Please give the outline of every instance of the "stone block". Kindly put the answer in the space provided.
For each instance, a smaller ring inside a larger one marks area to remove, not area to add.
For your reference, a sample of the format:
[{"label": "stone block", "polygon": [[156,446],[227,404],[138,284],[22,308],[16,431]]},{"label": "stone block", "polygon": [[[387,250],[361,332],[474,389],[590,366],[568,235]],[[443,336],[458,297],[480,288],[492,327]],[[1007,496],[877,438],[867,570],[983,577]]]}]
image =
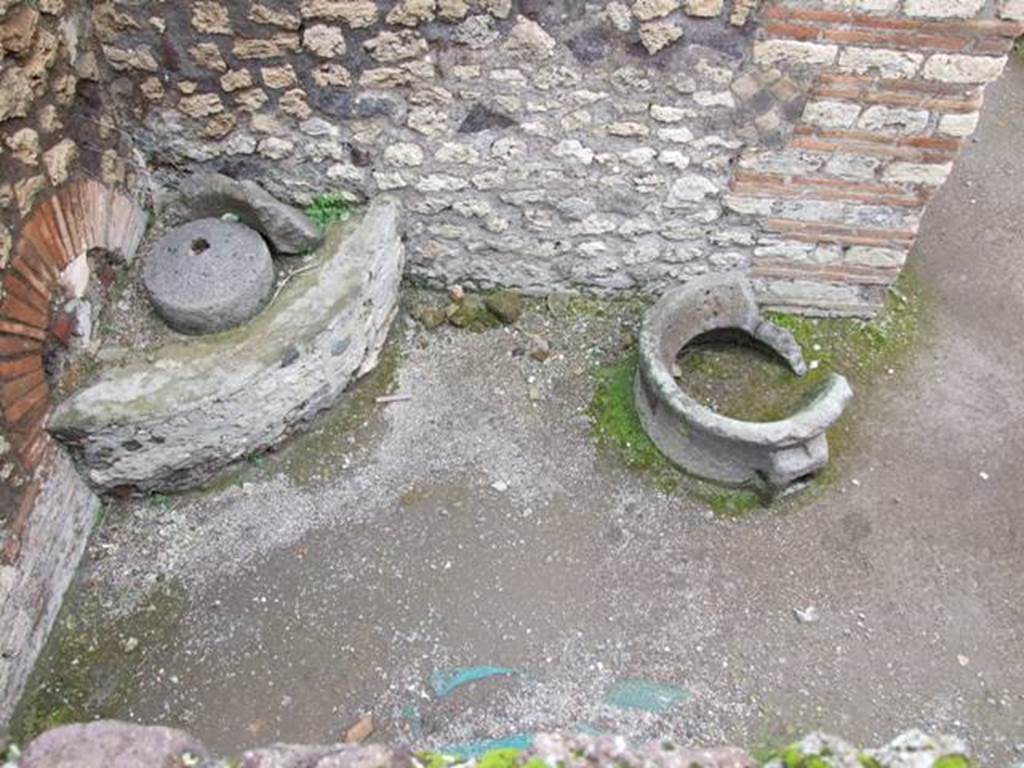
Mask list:
[{"label": "stone block", "polygon": [[985,83],[997,79],[1001,74],[1006,62],[1006,57],[977,56],[957,54],[934,54],[924,63],[923,76],[927,79],[955,83]]},{"label": "stone block", "polygon": [[771,39],[754,43],[754,60],[761,65],[789,64],[794,65],[825,66],[832,64],[836,59],[839,49],[837,45],[800,41]]}]

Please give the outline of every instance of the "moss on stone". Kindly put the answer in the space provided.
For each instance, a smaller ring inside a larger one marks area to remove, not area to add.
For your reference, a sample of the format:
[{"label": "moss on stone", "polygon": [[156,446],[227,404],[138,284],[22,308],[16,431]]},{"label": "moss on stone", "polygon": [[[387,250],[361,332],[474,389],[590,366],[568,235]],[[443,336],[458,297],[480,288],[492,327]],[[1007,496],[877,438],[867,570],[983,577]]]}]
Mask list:
[{"label": "moss on stone", "polygon": [[614,449],[628,467],[650,473],[657,485],[667,491],[674,490],[682,475],[660,452],[645,432],[634,402],[634,380],[638,363],[638,355],[634,352],[617,362],[597,368],[594,372],[594,395],[588,411],[592,421],[594,433],[601,446]]},{"label": "moss on stone", "polygon": [[711,344],[694,347],[680,358],[681,384],[693,398],[723,415],[747,421],[764,422],[786,418],[815,397],[834,371],[850,379],[856,393],[867,389],[896,362],[918,337],[918,329],[923,303],[921,292],[909,270],[893,287],[887,307],[874,319],[869,321],[853,318],[824,319],[769,312],[767,318],[792,333],[800,345],[811,368],[805,376],[799,378],[773,353],[753,345]]},{"label": "moss on stone", "polygon": [[518,321],[524,310],[524,303],[520,295],[514,292],[506,290],[501,290],[490,293],[484,299],[487,309],[499,319],[503,324],[512,324]]},{"label": "moss on stone", "polygon": [[501,322],[497,316],[488,308],[484,299],[476,295],[465,295],[455,306],[448,316],[448,323],[459,328],[476,332],[481,332],[498,326]]},{"label": "moss on stone", "polygon": [[[70,595],[65,601],[48,641],[36,664],[10,723],[10,740],[16,743],[26,744],[47,729],[72,722],[84,722],[101,718],[130,719],[131,715],[125,704],[126,694],[136,684],[133,678],[148,655],[158,650],[162,640],[173,635],[174,628],[183,618],[188,607],[188,599],[183,588],[173,583],[164,583],[157,587],[128,614],[111,618],[109,611],[93,593],[85,597]],[[128,652],[132,654],[130,663],[125,663]]]},{"label": "moss on stone", "polygon": [[940,757],[934,764],[934,768],[972,768],[973,764],[969,758],[961,754],[952,754]]},{"label": "moss on stone", "polygon": [[[805,397],[811,397],[832,370],[844,374],[852,383],[856,396],[852,408],[828,434],[833,460],[810,487],[820,491],[839,475],[836,459],[846,451],[855,419],[874,386],[914,348],[928,324],[927,300],[912,271],[907,269],[891,290],[888,305],[873,321],[848,318],[811,318],[779,313],[766,313],[771,320],[791,331],[803,349],[808,361],[818,360],[816,368],[802,381],[799,389],[785,390],[781,396],[764,397],[763,370],[752,373],[736,366],[735,361],[720,355],[697,355],[683,377],[702,376],[709,380],[708,386],[728,384],[728,400],[718,404],[721,413],[751,420],[770,420],[790,415]],[[595,436],[602,448],[610,449],[628,468],[645,473],[657,487],[666,492],[679,491],[705,504],[721,517],[735,517],[748,513],[762,504],[759,496],[751,490],[726,488],[686,475],[675,467],[659,451],[643,429],[633,398],[633,383],[638,362],[636,351],[594,370],[594,393],[589,409]],[[590,312],[621,311],[624,306],[605,303],[605,310],[585,298],[579,306]],[[772,375],[787,379],[796,379],[783,364],[767,359]],[[814,497],[816,491],[800,494],[803,501]]]}]

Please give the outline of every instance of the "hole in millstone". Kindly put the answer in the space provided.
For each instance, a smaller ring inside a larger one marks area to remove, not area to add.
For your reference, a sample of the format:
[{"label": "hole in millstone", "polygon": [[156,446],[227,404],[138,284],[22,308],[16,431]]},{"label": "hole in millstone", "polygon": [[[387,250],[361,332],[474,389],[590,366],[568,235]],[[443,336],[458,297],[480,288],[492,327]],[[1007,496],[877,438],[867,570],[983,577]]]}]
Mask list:
[{"label": "hole in millstone", "polygon": [[210,244],[205,238],[197,238],[191,242],[191,249],[193,254],[198,255],[206,251],[210,248]]}]

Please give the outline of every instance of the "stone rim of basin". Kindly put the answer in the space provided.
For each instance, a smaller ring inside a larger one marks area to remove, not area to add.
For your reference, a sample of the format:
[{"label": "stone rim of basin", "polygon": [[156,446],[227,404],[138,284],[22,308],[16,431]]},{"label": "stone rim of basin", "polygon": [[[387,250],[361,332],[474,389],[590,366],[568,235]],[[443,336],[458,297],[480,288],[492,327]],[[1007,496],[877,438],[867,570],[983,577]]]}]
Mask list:
[{"label": "stone rim of basin", "polygon": [[750,284],[741,273],[728,273],[698,278],[667,292],[645,315],[639,341],[640,361],[635,383],[635,402],[646,432],[669,460],[693,474],[729,485],[756,485],[775,495],[797,481],[819,472],[829,460],[825,431],[837,421],[854,394],[846,378],[837,373],[830,374],[817,394],[787,418],[766,422],[752,422],[726,416],[696,401],[674,378],[671,367],[679,352],[698,337],[713,332],[729,331],[743,333],[778,354],[799,377],[807,371],[801,350],[791,333],[762,318]]}]

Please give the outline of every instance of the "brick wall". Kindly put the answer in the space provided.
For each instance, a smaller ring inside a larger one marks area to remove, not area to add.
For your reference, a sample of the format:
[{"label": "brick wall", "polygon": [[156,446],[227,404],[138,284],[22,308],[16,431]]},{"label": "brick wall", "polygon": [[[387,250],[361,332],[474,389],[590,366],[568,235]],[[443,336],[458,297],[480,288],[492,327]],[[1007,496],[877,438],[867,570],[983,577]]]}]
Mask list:
[{"label": "brick wall", "polygon": [[[847,310],[859,314],[883,299],[881,290],[898,276],[915,238],[924,206],[947,178],[959,152],[976,127],[985,84],[999,77],[1015,38],[1024,31],[1024,6],[1007,3],[993,9],[976,0],[868,0],[847,4],[782,2],[765,9],[762,38],[754,46],[755,61],[804,74],[810,81],[807,105],[783,149],[750,148],[744,153],[732,181],[728,206],[757,216],[760,230],[751,268],[769,302],[798,310]],[[861,286],[859,294],[822,293],[820,285]]]}]

